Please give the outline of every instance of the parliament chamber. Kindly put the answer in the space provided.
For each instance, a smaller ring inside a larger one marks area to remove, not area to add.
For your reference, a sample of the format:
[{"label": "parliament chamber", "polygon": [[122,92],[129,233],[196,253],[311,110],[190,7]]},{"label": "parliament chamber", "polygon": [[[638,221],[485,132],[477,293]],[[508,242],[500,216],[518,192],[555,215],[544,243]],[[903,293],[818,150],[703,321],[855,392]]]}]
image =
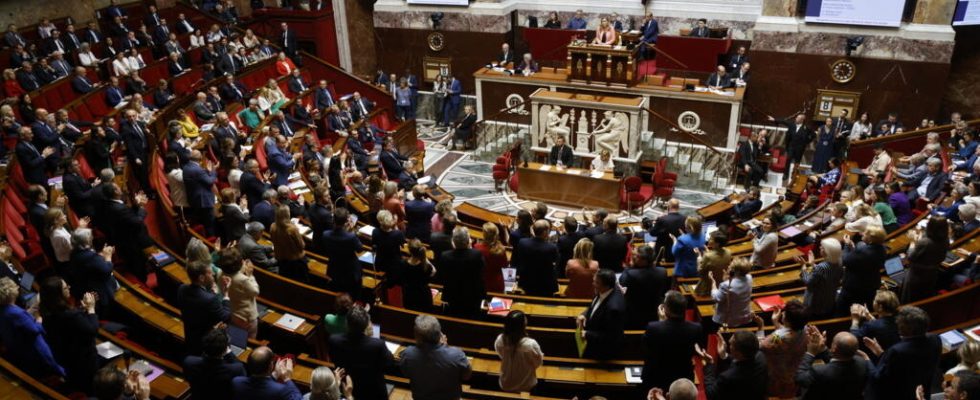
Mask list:
[{"label": "parliament chamber", "polygon": [[4,31],[0,46],[4,83],[0,114],[0,399],[701,399],[976,399],[980,394],[980,108],[977,102],[980,33],[971,1],[843,0],[851,15],[818,0],[610,0],[599,4],[550,0],[45,0],[0,2]]}]

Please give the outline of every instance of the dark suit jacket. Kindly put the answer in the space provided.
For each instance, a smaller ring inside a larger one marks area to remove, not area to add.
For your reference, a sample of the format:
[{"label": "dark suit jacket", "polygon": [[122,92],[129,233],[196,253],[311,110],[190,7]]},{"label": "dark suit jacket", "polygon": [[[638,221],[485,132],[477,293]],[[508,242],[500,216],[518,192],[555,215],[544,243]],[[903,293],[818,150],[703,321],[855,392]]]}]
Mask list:
[{"label": "dark suit jacket", "polygon": [[298,94],[304,91],[304,89],[310,89],[311,85],[307,82],[303,81],[302,77],[297,78],[295,77],[290,77],[287,84],[289,91],[294,94]]},{"label": "dark suit jacket", "polygon": [[314,104],[317,109],[322,110],[327,108],[334,104],[333,98],[328,89],[321,89],[318,87],[314,93]]},{"label": "dark suit jacket", "polygon": [[[693,372],[692,357],[694,353],[694,345],[698,344],[704,347],[706,340],[701,325],[681,319],[677,320],[667,320],[650,322],[647,326],[643,337],[644,359],[644,365],[642,375],[644,387],[652,387],[667,388],[674,380],[682,378],[693,379]],[[630,288],[627,294],[634,289]]]},{"label": "dark suit jacket", "polygon": [[[928,184],[925,197],[932,201],[936,199],[941,193],[948,178],[947,174],[940,171],[935,174],[929,184]],[[908,184],[915,190],[925,179],[928,174],[926,174],[909,181]]]},{"label": "dark suit jacket", "polygon": [[397,179],[401,173],[405,170],[403,163],[409,159],[395,151],[386,150],[381,152],[379,158],[386,175],[390,179]]},{"label": "dark suit jacket", "polygon": [[175,23],[176,31],[177,29],[178,34],[184,34],[188,33],[193,32],[194,28],[193,24],[189,20],[185,19],[178,19]]},{"label": "dark suit jacket", "polygon": [[62,177],[62,184],[63,190],[68,199],[71,209],[80,217],[91,216],[94,210],[91,201],[92,187],[90,183],[80,176],[76,174],[66,172]]},{"label": "dark suit jacket", "polygon": [[280,46],[283,47],[288,56],[292,56],[297,50],[297,40],[296,35],[294,30],[288,30],[284,32],[280,32],[279,37],[279,43],[276,43]]},{"label": "dark suit jacket", "polygon": [[362,335],[344,333],[331,335],[328,340],[328,346],[330,359],[339,368],[344,368],[350,376],[359,382],[354,387],[353,397],[357,399],[388,399],[388,393],[384,376],[385,371],[389,370],[395,366],[394,358],[383,340]]},{"label": "dark suit jacket", "polygon": [[706,26],[704,27],[695,27],[690,31],[689,36],[694,37],[699,37],[706,38],[710,36],[710,29]]},{"label": "dark suit jacket", "polygon": [[105,212],[108,225],[105,230],[112,243],[120,247],[131,247],[130,250],[138,248],[140,250],[150,243],[151,243],[144,222],[146,211],[141,208],[134,209],[123,204],[113,201],[106,201]]},{"label": "dark suit jacket", "polygon": [[312,243],[319,245],[324,232],[334,228],[332,209],[324,205],[318,203],[313,205],[309,208],[308,215],[313,235],[312,239]]},{"label": "dark suit jacket", "polygon": [[27,92],[31,92],[40,88],[41,84],[40,80],[33,72],[29,72],[20,68],[15,74],[17,80],[21,87]]},{"label": "dark suit jacket", "polygon": [[270,203],[266,201],[259,201],[252,209],[250,215],[250,221],[254,221],[261,222],[267,231],[271,226],[271,225],[275,220],[275,207]]},{"label": "dark suit jacket", "polygon": [[207,358],[200,356],[187,356],[183,362],[183,369],[184,375],[189,382],[195,398],[213,399],[226,398],[231,398],[231,384],[233,378],[246,376],[246,371],[243,363],[236,358],[233,354],[229,352],[219,359]]},{"label": "dark suit jacket", "polygon": [[801,154],[816,136],[812,129],[808,126],[805,120],[798,131],[794,119],[789,120],[777,120],[776,123],[787,126],[786,139],[785,141],[787,150]]},{"label": "dark suit jacket", "polygon": [[464,140],[469,139],[473,132],[473,125],[477,122],[476,113],[465,115],[458,123],[455,132],[455,137]]},{"label": "dark suit jacket", "polygon": [[169,104],[173,95],[172,91],[170,89],[162,90],[158,89],[153,91],[153,97],[154,105],[159,108],[163,108]]},{"label": "dark suit jacket", "polygon": [[75,387],[90,387],[92,378],[98,367],[99,359],[95,346],[99,328],[98,316],[78,309],[70,309],[44,316],[43,325],[46,334],[43,339],[47,342],[58,363],[67,372],[67,381]]},{"label": "dark suit jacket", "polygon": [[[583,357],[597,359],[612,359],[618,356],[624,339],[624,326],[626,317],[625,302],[622,294],[614,287],[605,299],[596,307],[597,296],[583,314],[586,318],[585,327],[587,344]],[[594,314],[592,308],[596,308]]]},{"label": "dark suit jacket", "polygon": [[76,249],[71,253],[70,262],[72,266],[68,278],[73,294],[77,294],[79,299],[85,292],[96,292],[99,297],[98,302],[100,307],[108,307],[111,303],[118,285],[112,274],[113,264],[91,249]]},{"label": "dark suit jacket", "polygon": [[185,342],[188,355],[201,354],[201,340],[218,322],[228,322],[230,315],[230,307],[228,301],[196,284],[183,284],[178,290],[176,302],[181,312],[181,318],[184,324]]},{"label": "dark suit jacket", "polygon": [[729,86],[729,76],[726,74],[720,77],[717,72],[710,74],[708,79],[706,82],[707,86],[715,87],[715,86],[724,88]]},{"label": "dark suit jacket", "polygon": [[135,122],[141,127],[142,135],[139,134],[134,126],[128,120],[121,123],[120,135],[123,141],[126,145],[126,152],[127,160],[131,163],[138,159],[142,161],[144,168],[148,168],[148,162],[147,155],[149,138],[145,137],[150,134],[150,130],[141,122]]},{"label": "dark suit jacket", "polygon": [[361,247],[361,243],[355,233],[334,229],[324,233],[321,246],[324,250],[324,254],[330,261],[330,267],[327,272],[331,280],[329,286],[331,290],[342,291],[349,293],[356,298],[360,293],[362,273],[359,260],[358,261],[356,253]]},{"label": "dark suit jacket", "polygon": [[449,303],[446,308],[448,314],[463,316],[473,316],[479,314],[481,302],[486,296],[483,274],[484,263],[482,253],[474,249],[454,249],[443,252],[441,258],[442,270],[444,279],[443,302]]},{"label": "dark suit jacket", "polygon": [[269,188],[269,185],[261,181],[253,174],[249,172],[243,172],[240,181],[240,190],[246,197],[250,209],[254,209],[255,205],[261,202],[263,193]]},{"label": "dark suit jacket", "polygon": [[[767,399],[768,369],[763,353],[759,352],[753,360],[733,362],[729,359],[719,361],[717,365],[713,363],[707,364],[704,369],[705,379],[705,390],[708,400],[763,400]],[[718,369],[725,369],[719,374]]]},{"label": "dark suit jacket", "polygon": [[[858,400],[863,399],[863,394],[867,380],[870,366],[868,362],[862,358],[856,356],[850,360],[832,360],[828,351],[816,356],[806,353],[798,367],[795,379],[798,386],[804,391],[803,400],[820,400],[825,399]],[[822,359],[825,363],[821,365],[812,365],[816,358]]]},{"label": "dark suit jacket", "polygon": [[434,203],[418,199],[414,199],[409,201],[405,202],[406,226],[405,233],[407,238],[417,238],[428,243],[431,235],[431,219],[434,214]]},{"label": "dark suit jacket", "polygon": [[443,253],[453,248],[451,240],[451,235],[440,232],[433,232],[430,236],[430,249],[433,253],[434,257],[432,261],[433,265],[436,267],[437,275],[440,279],[444,276],[445,271],[442,271],[442,257]]},{"label": "dark suit jacket", "polygon": [[44,228],[44,217],[48,209],[36,203],[31,203],[27,205],[29,222],[34,226],[35,230],[43,236]]},{"label": "dark suit jacket", "polygon": [[188,71],[188,68],[184,66],[179,61],[170,60],[168,63],[168,70],[171,75],[174,76],[178,75],[184,72]]},{"label": "dark suit jacket", "polygon": [[90,92],[94,89],[93,84],[86,78],[76,75],[71,79],[71,85],[75,93],[82,94]]},{"label": "dark suit jacket", "polygon": [[560,160],[564,166],[568,167],[571,166],[573,155],[573,151],[571,147],[567,145],[560,147],[556,145],[551,148],[549,155],[549,164],[556,165],[558,162]]},{"label": "dark suit jacket", "polygon": [[287,154],[282,151],[278,151],[274,152],[268,152],[268,170],[276,174],[273,180],[272,184],[276,187],[284,185],[288,182],[288,177],[294,167],[295,163],[293,159]]},{"label": "dark suit jacket", "polygon": [[505,53],[501,52],[497,59],[498,64],[502,64],[501,65],[513,62],[514,60],[514,53],[513,51],[509,51]]},{"label": "dark suit jacket", "polygon": [[872,399],[882,399],[911,400],[915,399],[915,390],[918,385],[928,388],[932,387],[933,376],[939,364],[942,346],[938,336],[931,335],[916,337],[904,338],[882,354],[877,364],[871,367],[869,387],[874,395]]},{"label": "dark suit jacket", "polygon": [[556,245],[547,241],[533,237],[521,239],[514,248],[511,263],[517,270],[520,288],[528,295],[533,296],[551,297],[558,289],[555,264],[559,259],[559,253]]},{"label": "dark suit jacket", "polygon": [[231,390],[232,394],[231,398],[238,400],[302,400],[302,395],[291,379],[285,383],[280,383],[269,377],[252,377],[240,376],[232,379]]},{"label": "dark suit jacket", "polygon": [[640,329],[652,321],[657,319],[657,308],[663,301],[666,291],[670,289],[670,281],[664,268],[658,266],[643,268],[627,268],[620,276],[619,281],[620,285],[628,289],[624,296],[628,318],[627,325],[630,329]]},{"label": "dark suit jacket", "polygon": [[188,203],[191,208],[213,208],[215,204],[215,197],[212,188],[216,180],[216,173],[207,171],[201,167],[198,163],[191,161],[182,167],[183,175],[183,180],[187,197]]},{"label": "dark suit jacket", "polygon": [[245,234],[245,225],[249,222],[249,218],[237,207],[233,207],[229,205],[222,205],[220,209],[221,211],[221,217],[219,221],[222,233],[221,237],[224,242],[228,243],[241,237]]},{"label": "dark suit jacket", "polygon": [[754,169],[759,167],[757,161],[760,151],[759,147],[754,143],[750,141],[746,141],[739,144],[738,149],[739,161],[738,159],[739,167],[742,167],[748,165]]},{"label": "dark suit jacket", "polygon": [[869,245],[860,242],[855,249],[844,248],[843,263],[845,270],[840,296],[852,302],[867,304],[872,304],[877,290],[881,284],[881,277],[879,271],[884,268],[884,264],[887,258],[886,250],[883,245]]},{"label": "dark suit jacket", "polygon": [[559,236],[557,240],[557,245],[559,252],[559,260],[557,265],[560,275],[562,274],[567,263],[567,261],[573,257],[574,247],[580,239],[584,237],[584,233],[580,231],[575,231],[577,232],[566,233]]},{"label": "dark suit jacket", "polygon": [[755,200],[747,200],[734,205],[733,209],[735,218],[742,220],[746,220],[752,218],[753,215],[761,210],[762,206],[762,202],[759,198]]},{"label": "dark suit jacket", "polygon": [[628,249],[627,248],[629,240],[624,236],[614,232],[604,232],[593,237],[594,246],[593,253],[593,258],[599,262],[599,268],[610,269],[616,272],[622,272],[623,268],[622,264],[626,257]]},{"label": "dark suit jacket", "polygon": [[15,153],[24,175],[26,181],[32,184],[47,185],[47,176],[44,169],[45,159],[41,157],[41,149],[32,148],[32,146],[22,141],[18,141],[15,147]]},{"label": "dark suit jacket", "polygon": [[112,86],[106,88],[105,95],[105,99],[107,106],[114,107],[123,101],[124,94],[121,88]]}]

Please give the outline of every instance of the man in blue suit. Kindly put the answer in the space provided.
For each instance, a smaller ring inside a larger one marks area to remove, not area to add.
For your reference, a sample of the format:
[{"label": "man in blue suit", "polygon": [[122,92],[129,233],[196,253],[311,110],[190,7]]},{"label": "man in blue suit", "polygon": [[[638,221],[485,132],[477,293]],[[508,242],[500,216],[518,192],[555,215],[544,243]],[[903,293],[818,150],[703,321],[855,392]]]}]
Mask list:
[{"label": "man in blue suit", "polygon": [[366,171],[368,160],[371,154],[365,150],[359,138],[359,132],[353,129],[349,134],[349,136],[346,142],[351,155],[358,170]]},{"label": "man in blue suit", "polygon": [[189,157],[189,162],[182,167],[184,185],[190,210],[195,220],[203,225],[206,235],[210,236],[214,235],[214,211],[215,197],[212,188],[216,180],[216,175],[213,166],[206,171],[200,164],[203,156],[199,150],[192,150]]},{"label": "man in blue suit", "polygon": [[262,199],[253,206],[250,215],[250,221],[262,223],[265,229],[269,228],[275,220],[275,202],[277,202],[277,191],[274,189],[268,189],[262,193]]},{"label": "man in blue suit", "polygon": [[240,180],[240,187],[241,191],[246,197],[248,205],[250,209],[260,202],[265,191],[271,187],[260,179],[260,171],[258,162],[252,158],[245,162],[245,167]]},{"label": "man in blue suit", "polygon": [[84,293],[95,292],[98,296],[96,307],[97,314],[102,318],[107,317],[114,294],[118,288],[118,284],[112,274],[113,265],[110,261],[114,252],[114,248],[110,246],[104,246],[99,254],[92,247],[93,236],[91,229],[76,229],[72,234],[71,239],[74,249],[70,255],[71,272],[67,278],[71,286],[73,295],[80,298]]},{"label": "man in blue suit", "polygon": [[321,112],[321,114],[325,113],[327,109],[331,107],[334,103],[334,101],[328,87],[328,82],[325,80],[320,80],[317,88],[314,93],[314,107]]},{"label": "man in blue suit", "polygon": [[405,169],[403,163],[408,160],[408,158],[398,153],[391,138],[386,138],[384,148],[379,157],[382,166],[388,179],[398,179]]},{"label": "man in blue suit", "polygon": [[181,314],[184,325],[186,350],[188,355],[202,354],[202,340],[206,334],[212,330],[216,324],[228,321],[230,316],[230,304],[227,296],[230,279],[222,279],[220,283],[221,289],[219,293],[224,293],[223,297],[210,289],[215,286],[215,277],[209,263],[196,260],[188,263],[186,267],[188,277],[191,283],[181,285],[178,290],[176,302]]},{"label": "man in blue suit", "polygon": [[19,131],[20,138],[15,147],[15,153],[26,181],[31,184],[47,186],[47,177],[44,170],[45,160],[55,154],[55,149],[48,147],[43,148],[39,151],[32,143],[33,139],[33,133],[31,127],[27,126],[22,126]]},{"label": "man in blue suit", "polygon": [[407,225],[405,232],[406,237],[410,239],[418,239],[426,243],[429,242],[431,235],[431,220],[434,213],[434,203],[426,200],[424,193],[425,187],[417,184],[412,190],[413,196],[412,200],[405,202],[405,210]]},{"label": "man in blue suit", "polygon": [[653,58],[654,51],[649,48],[657,43],[659,32],[659,24],[653,17],[652,13],[647,12],[644,17],[644,21],[641,29],[642,35],[642,41],[644,45],[641,50],[645,59],[649,59]]},{"label": "man in blue suit", "polygon": [[55,150],[49,157],[45,157],[45,170],[52,171],[56,170],[61,161],[61,157],[64,147],[61,142],[59,134],[47,121],[49,113],[44,108],[38,108],[35,113],[36,121],[30,126],[33,133],[33,140],[32,144],[39,149],[51,148]]},{"label": "man in blue suit", "polygon": [[569,20],[567,24],[566,29],[577,30],[583,30],[587,28],[588,23],[584,16],[584,12],[580,9],[575,11],[575,16]]},{"label": "man in blue suit", "polygon": [[111,107],[115,107],[121,103],[124,99],[124,93],[119,86],[119,82],[117,77],[110,77],[110,86],[106,89],[105,98],[106,104]]},{"label": "man in blue suit", "polygon": [[302,394],[292,381],[293,363],[291,359],[281,359],[277,361],[274,353],[269,347],[261,346],[252,351],[247,361],[246,368],[249,377],[233,377],[231,386],[232,398],[239,400],[302,400]]},{"label": "man in blue suit", "polygon": [[290,155],[288,152],[288,142],[284,136],[280,135],[276,137],[275,146],[267,146],[268,151],[267,156],[268,166],[269,170],[275,174],[272,183],[273,188],[288,184],[288,177],[295,165],[295,162],[302,157],[302,153],[298,153]]},{"label": "man in blue suit", "polygon": [[149,140],[147,136],[151,133],[146,126],[141,122],[137,120],[137,114],[135,110],[127,110],[125,116],[126,120],[121,123],[120,134],[122,140],[126,146],[126,156],[130,166],[139,181],[141,187],[145,192],[150,190],[148,177],[149,171],[148,166]]},{"label": "man in blue suit", "polygon": [[75,68],[75,74],[71,80],[71,84],[73,91],[77,94],[83,94],[91,92],[96,86],[86,77],[86,71],[84,67],[80,66]]},{"label": "man in blue suit", "polygon": [[186,377],[196,398],[214,399],[231,398],[231,382],[236,377],[244,377],[246,373],[243,363],[238,360],[232,352],[228,351],[229,341],[228,333],[221,329],[212,329],[203,339],[203,352],[202,356],[190,355],[183,360],[183,370]]},{"label": "man in blue suit", "polygon": [[404,78],[407,82],[411,92],[411,105],[413,111],[417,108],[418,98],[418,79],[416,75],[412,74],[410,69],[406,68]]},{"label": "man in blue suit", "polygon": [[444,120],[442,121],[445,126],[449,126],[450,122],[456,120],[462,100],[461,96],[462,88],[461,82],[453,76],[450,81],[448,93],[448,101],[445,102],[444,109]]}]

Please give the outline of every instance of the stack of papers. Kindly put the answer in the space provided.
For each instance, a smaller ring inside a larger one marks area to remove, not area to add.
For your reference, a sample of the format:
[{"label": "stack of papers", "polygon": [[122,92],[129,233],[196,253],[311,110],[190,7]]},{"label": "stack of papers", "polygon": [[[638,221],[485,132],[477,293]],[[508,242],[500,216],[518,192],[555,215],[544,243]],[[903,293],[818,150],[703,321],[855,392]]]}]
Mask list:
[{"label": "stack of papers", "polygon": [[552,168],[550,167],[552,166],[544,164],[546,165],[541,165],[539,168],[539,170],[544,171],[548,171]]},{"label": "stack of papers", "polygon": [[596,178],[600,178],[604,176],[604,172],[599,170],[595,170],[590,173],[590,175],[591,177]]},{"label": "stack of papers", "polygon": [[626,367],[625,370],[626,382],[632,384],[638,384],[642,383],[642,372],[643,366],[632,366],[630,367]]},{"label": "stack of papers", "polygon": [[385,345],[388,350],[394,355],[398,353],[397,352],[401,347],[401,345],[399,344],[388,341],[385,341]]},{"label": "stack of papers", "polygon": [[293,181],[290,181],[288,185],[289,188],[294,190],[306,187],[306,183],[302,180],[297,180]]},{"label": "stack of papers", "polygon": [[962,343],[966,341],[966,337],[962,334],[956,330],[952,330],[943,333],[939,335],[942,343],[943,348],[943,352],[948,352],[957,349]]},{"label": "stack of papers", "polygon": [[285,313],[280,319],[276,321],[274,325],[290,331],[294,331],[299,328],[306,319],[287,313]]},{"label": "stack of papers", "polygon": [[362,253],[358,256],[359,260],[365,263],[370,264],[374,264],[375,258],[375,256],[373,252],[367,251]]},{"label": "stack of papers", "polygon": [[493,297],[487,306],[488,314],[491,315],[506,316],[509,312],[511,308],[513,301],[512,299],[503,298],[497,297]]},{"label": "stack of papers", "polygon": [[373,235],[374,227],[370,225],[365,225],[360,228],[357,231],[359,235],[367,236],[369,237]]},{"label": "stack of papers", "polygon": [[581,174],[582,170],[576,169],[570,169],[566,170],[566,172],[571,175],[577,175]]},{"label": "stack of papers", "polygon": [[104,342],[100,343],[96,346],[97,352],[102,359],[110,360],[124,353],[124,350],[120,347],[109,341]]}]

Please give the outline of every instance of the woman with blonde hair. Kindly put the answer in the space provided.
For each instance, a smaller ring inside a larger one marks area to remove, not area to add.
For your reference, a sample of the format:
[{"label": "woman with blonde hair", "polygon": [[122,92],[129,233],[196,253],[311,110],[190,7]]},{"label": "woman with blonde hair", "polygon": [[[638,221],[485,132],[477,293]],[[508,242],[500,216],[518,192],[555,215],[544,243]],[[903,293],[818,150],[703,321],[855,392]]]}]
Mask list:
[{"label": "woman with blonde hair", "polygon": [[[49,240],[54,254],[56,270],[60,273],[64,272],[70,260],[73,248],[71,242],[71,233],[68,228],[68,222],[67,215],[63,209],[59,207],[53,207],[48,209],[44,216],[44,221],[45,233]],[[79,229],[87,228],[90,219],[86,218],[79,219],[78,226]]]},{"label": "woman with blonde hair", "polygon": [[382,192],[382,199],[383,209],[391,213],[395,218],[396,223],[400,229],[404,229],[406,217],[405,213],[404,204],[402,197],[402,193],[398,188],[398,184],[393,181],[385,181]]},{"label": "woman with blonde hair", "polygon": [[434,209],[435,213],[431,219],[431,232],[441,232],[443,227],[442,226],[442,219],[450,213],[454,213],[453,205],[452,204],[452,200],[445,199],[436,203]]},{"label": "woman with blonde hair", "polygon": [[[310,380],[310,392],[303,396],[303,400],[353,400],[353,384],[349,375],[346,375],[344,369],[337,369],[336,373],[328,367],[322,366],[313,370]],[[344,393],[341,397],[341,389]]]},{"label": "woman with blonde hair", "polygon": [[593,44],[606,45],[612,45],[616,44],[618,38],[617,33],[614,28],[610,23],[609,18],[603,17],[600,21],[599,27],[596,30],[595,39],[593,40]]},{"label": "woman with blonde hair", "polygon": [[695,293],[699,296],[710,296],[711,292],[711,286],[710,282],[712,278],[717,281],[723,280],[724,271],[731,264],[732,258],[731,251],[725,248],[727,244],[727,236],[724,232],[718,231],[714,231],[710,236],[706,245],[707,250],[698,257],[698,274],[700,279],[695,289]]},{"label": "woman with blonde hair", "polygon": [[305,241],[297,226],[291,220],[289,207],[283,204],[277,207],[275,213],[275,221],[270,228],[270,238],[272,242],[275,257],[278,262],[280,274],[305,283],[308,271],[305,250]]},{"label": "woman with blonde hair", "polygon": [[571,298],[590,298],[594,297],[595,293],[593,286],[593,278],[599,268],[598,261],[593,259],[593,252],[594,244],[589,238],[582,238],[575,245],[573,251],[573,257],[566,262],[565,271],[565,276],[568,278],[569,282],[565,292],[565,296]]},{"label": "woman with blonde hair", "polygon": [[378,229],[374,229],[372,233],[372,243],[375,254],[374,266],[379,270],[387,272],[397,267],[401,260],[401,254],[400,250],[402,246],[406,241],[405,235],[401,230],[397,229],[397,224],[398,220],[388,210],[380,210],[376,217],[378,224]]},{"label": "woman with blonde hair", "polygon": [[872,206],[866,203],[863,203],[855,207],[854,212],[855,220],[845,224],[845,228],[848,232],[855,233],[859,233],[863,232],[870,227],[884,228],[881,217],[875,211]]},{"label": "woman with blonde hair", "polygon": [[286,97],[278,85],[275,79],[269,79],[266,84],[260,88],[258,98],[260,109],[261,109],[270,113],[274,113],[278,111],[282,105],[290,100]]},{"label": "woman with blonde hair", "polygon": [[484,284],[487,292],[493,292],[500,293],[504,292],[504,279],[502,269],[507,267],[508,263],[507,255],[503,244],[499,236],[499,230],[497,226],[491,222],[487,222],[482,225],[483,240],[475,244],[474,248],[482,253],[484,261],[483,276]]},{"label": "woman with blonde hair", "polygon": [[951,376],[961,371],[971,371],[975,373],[980,373],[980,342],[970,339],[961,345],[957,351],[957,355],[959,362],[956,366],[946,371],[944,375]]},{"label": "woman with blonde hair", "polygon": [[247,49],[251,49],[259,45],[260,40],[254,33],[251,29],[246,29],[245,33],[241,40],[242,45]]},{"label": "woman with blonde hair", "polygon": [[713,322],[724,327],[737,327],[745,325],[753,321],[756,317],[751,308],[752,300],[752,278],[750,274],[752,263],[745,257],[734,260],[729,268],[725,271],[723,279],[720,283],[710,276],[712,289],[711,294],[712,299],[716,302],[714,314],[712,318]]}]

